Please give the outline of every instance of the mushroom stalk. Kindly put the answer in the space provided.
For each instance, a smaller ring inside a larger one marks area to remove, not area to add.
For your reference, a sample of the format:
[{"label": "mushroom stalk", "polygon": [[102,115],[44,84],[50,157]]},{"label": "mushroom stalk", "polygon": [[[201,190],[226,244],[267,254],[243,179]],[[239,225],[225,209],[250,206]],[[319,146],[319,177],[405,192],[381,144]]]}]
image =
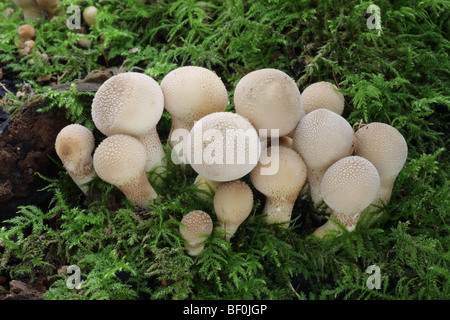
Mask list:
[{"label": "mushroom stalk", "polygon": [[396,176],[394,177],[380,177],[380,189],[377,196],[376,201],[375,199],[374,204],[378,205],[382,205],[387,204],[390,200],[392,194],[392,190],[395,182],[396,180]]},{"label": "mushroom stalk", "polygon": [[265,207],[264,205],[263,213],[267,214],[266,222],[269,224],[280,223],[285,223],[286,228],[287,227],[292,215],[292,211],[295,203],[295,199],[286,199],[285,197],[277,198],[270,197],[266,197]]},{"label": "mushroom stalk", "polygon": [[152,202],[157,196],[156,192],[147,179],[146,174],[139,176],[137,180],[132,180],[120,185],[117,185],[118,189],[122,191],[131,202],[138,207],[145,208],[152,203]]},{"label": "mushroom stalk", "polygon": [[308,167],[307,174],[307,181],[308,181],[311,198],[316,208],[320,207],[323,202],[323,200],[320,191],[320,186],[322,179],[322,178],[328,167],[321,168],[313,167]]},{"label": "mushroom stalk", "polygon": [[89,166],[86,167],[87,170],[80,175],[75,174],[74,172],[68,171],[68,173],[72,179],[78,186],[85,196],[87,194],[89,190],[89,186],[87,184],[92,181],[95,176],[95,171],[91,162]]},{"label": "mushroom stalk", "polygon": [[[338,221],[344,225],[349,232],[354,230],[358,221],[362,214],[362,212],[358,212],[347,214],[342,212],[338,212],[332,209],[330,216]],[[325,224],[319,227],[314,231],[313,235],[318,236],[316,237],[323,238],[326,234],[332,230],[338,230],[338,226],[331,220],[328,220]]]},{"label": "mushroom stalk", "polygon": [[145,147],[147,155],[146,172],[150,172],[153,168],[160,167],[156,170],[159,174],[164,168],[162,167],[166,165],[165,157],[165,153],[157,131],[156,127],[154,127],[145,135],[139,136],[137,137]]},{"label": "mushroom stalk", "polygon": [[14,0],[14,4],[15,3],[22,9],[24,16],[25,19],[34,19],[43,18],[44,16],[42,11],[38,6],[35,0]]}]

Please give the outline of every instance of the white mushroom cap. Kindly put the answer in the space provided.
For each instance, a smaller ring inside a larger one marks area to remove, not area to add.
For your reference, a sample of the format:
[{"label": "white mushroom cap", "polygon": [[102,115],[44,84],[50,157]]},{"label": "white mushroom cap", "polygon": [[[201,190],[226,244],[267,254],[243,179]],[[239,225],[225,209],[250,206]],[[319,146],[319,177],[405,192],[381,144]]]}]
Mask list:
[{"label": "white mushroom cap", "polygon": [[84,9],[82,14],[84,20],[88,26],[92,26],[95,22],[95,19],[96,17],[99,9],[94,6],[89,6]]},{"label": "white mushroom cap", "polygon": [[392,188],[397,177],[406,162],[408,152],[408,148],[405,140],[401,133],[396,128],[384,123],[374,122],[366,125],[358,129],[356,133],[356,144],[354,154],[365,158],[372,162],[379,172],[381,180],[381,187],[377,200],[386,203],[391,199]]},{"label": "white mushroom cap", "polygon": [[237,113],[250,120],[254,127],[261,133],[261,129],[267,130],[267,135],[269,138],[272,134],[271,130],[276,129],[280,130],[278,136],[283,136],[288,134],[293,130],[304,115],[304,112],[300,104],[300,92],[294,80],[281,70],[267,68],[251,72],[244,76],[238,83],[235,88],[234,97],[235,109]]},{"label": "white mushroom cap", "polygon": [[[307,166],[299,154],[294,150],[290,148],[281,146],[272,146],[267,149],[267,154],[261,156],[260,161],[250,174],[251,181],[255,188],[267,197],[263,213],[267,214],[267,223],[285,223],[290,221],[293,207],[298,196],[307,179]],[[262,174],[262,167],[269,167],[273,165],[272,161],[278,161],[276,173],[270,174]]]},{"label": "white mushroom cap", "polygon": [[108,137],[102,141],[95,151],[93,159],[94,167],[99,177],[108,183],[112,184],[121,190],[124,194],[135,206],[143,208],[147,207],[157,196],[156,192],[150,184],[146,175],[145,169],[146,163],[146,153],[145,148],[139,140],[131,136],[122,134],[116,134]]},{"label": "white mushroom cap", "polygon": [[353,150],[354,132],[350,124],[341,116],[327,109],[317,109],[305,115],[298,125],[294,133],[293,138],[294,149],[299,153],[308,166],[308,180],[311,192],[311,196],[315,206],[319,206],[322,201],[320,194],[320,183],[325,170],[332,164],[343,157],[350,156]]},{"label": "white mushroom cap", "polygon": [[337,90],[336,86],[328,82],[322,81],[321,82],[317,82],[310,85],[302,92],[301,100],[301,104],[306,114],[314,110],[319,109],[327,109],[336,113],[342,115],[344,108],[344,103],[345,101],[343,95]]},{"label": "white mushroom cap", "polygon": [[129,72],[116,75],[104,82],[95,94],[92,105],[92,118],[97,128],[104,134],[108,136],[116,134],[125,134],[133,136],[139,139],[144,145],[146,149],[148,161],[145,171],[150,171],[153,167],[153,163],[160,163],[165,154],[157,132],[155,128],[162,115],[164,107],[164,98],[159,84],[152,78],[144,74],[133,72]]},{"label": "white mushroom cap", "polygon": [[210,180],[217,181],[229,181],[238,179],[249,173],[256,165],[259,159],[261,148],[259,137],[255,129],[247,119],[237,114],[229,112],[217,112],[206,116],[202,118],[194,125],[186,139],[185,149],[187,158],[193,169],[199,174]]},{"label": "white mushroom cap", "polygon": [[91,131],[82,125],[76,124],[70,124],[62,129],[58,134],[55,141],[55,149],[65,168],[71,177],[83,192],[85,195],[89,189],[85,184],[91,181],[95,174],[93,165],[92,152],[95,146],[94,137]]},{"label": "white mushroom cap", "polygon": [[253,194],[249,186],[244,182],[240,180],[235,180],[222,183],[217,189],[213,201],[214,209],[217,217],[220,222],[219,230],[224,230],[226,239],[229,240],[235,233],[238,228],[247,218],[250,214],[253,207]]},{"label": "white mushroom cap", "polygon": [[43,18],[44,16],[42,11],[37,5],[35,0],[13,0],[13,2],[21,8],[23,12],[25,20],[26,19],[34,19]]},{"label": "white mushroom cap", "polygon": [[165,108],[172,118],[172,127],[169,140],[174,129],[183,129],[190,130],[196,121],[207,115],[212,113],[225,111],[228,101],[228,94],[225,85],[215,72],[205,68],[196,66],[185,66],[176,69],[168,73],[161,82],[161,87],[165,101]]},{"label": "white mushroom cap", "polygon": [[[332,216],[344,224],[349,231],[354,230],[356,224],[364,210],[374,201],[380,188],[380,177],[374,165],[368,160],[362,157],[356,156],[349,156],[341,159],[336,162],[328,168],[323,176],[320,188],[323,199],[328,206],[332,209]],[[325,225],[316,230],[315,235],[323,236],[325,230],[333,228],[334,224],[329,220]]]},{"label": "white mushroom cap", "polygon": [[200,210],[196,210],[190,212],[184,216],[181,222],[182,224],[179,229],[182,236],[186,242],[185,247],[189,255],[196,256],[203,250],[205,241],[206,241],[208,236],[212,233],[213,229],[213,223],[211,217],[205,212]]}]

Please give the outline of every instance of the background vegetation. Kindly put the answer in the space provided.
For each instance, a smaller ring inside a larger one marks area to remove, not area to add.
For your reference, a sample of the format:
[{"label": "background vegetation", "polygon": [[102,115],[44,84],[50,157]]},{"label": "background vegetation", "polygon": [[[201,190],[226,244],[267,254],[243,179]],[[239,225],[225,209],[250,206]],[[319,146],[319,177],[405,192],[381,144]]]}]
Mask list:
[{"label": "background vegetation", "polygon": [[[71,121],[83,124],[94,130],[89,107],[75,90],[51,92],[47,82],[69,83],[96,69],[113,68],[142,71],[159,81],[170,71],[182,65],[198,65],[214,70],[223,80],[230,94],[229,110],[233,112],[233,90],[239,79],[250,71],[270,67],[282,70],[294,78],[302,91],[308,84],[321,80],[333,82],[341,89],[346,99],[344,115],[350,123],[379,121],[393,125],[404,135],[409,147],[408,159],[396,182],[391,203],[382,209],[385,217],[369,228],[362,222],[355,231],[327,241],[318,241],[309,236],[317,225],[317,216],[308,197],[299,197],[294,210],[295,223],[288,229],[265,225],[261,215],[264,198],[255,190],[254,211],[229,244],[214,234],[209,240],[202,255],[194,259],[184,252],[182,240],[178,232],[179,221],[189,211],[200,208],[215,216],[211,205],[196,198],[192,183],[196,175],[171,166],[169,177],[157,190],[160,196],[148,210],[136,211],[110,186],[96,178],[92,187],[98,195],[87,204],[62,168],[58,179],[48,180],[48,189],[55,194],[49,209],[26,205],[0,231],[0,275],[27,280],[31,283],[44,274],[53,283],[45,295],[46,299],[403,299],[450,299],[449,208],[449,146],[450,2],[445,0],[409,1],[376,0],[381,12],[381,30],[367,28],[369,1],[293,1],[282,0],[246,1],[242,0],[202,1],[187,0],[161,1],[71,1],[61,0],[63,13],[51,20],[28,21],[36,28],[36,49],[31,56],[19,58],[16,53],[17,28],[23,22],[19,8],[11,15],[3,14],[10,1],[0,3],[1,21],[0,62],[14,68],[22,80],[30,84],[35,91],[52,98],[51,108],[66,108]],[[77,39],[83,35],[67,29],[65,8],[70,4],[95,5],[100,9],[96,22],[91,28],[84,25],[91,43],[88,49],[77,46]],[[80,266],[84,283],[81,290],[69,290],[66,285],[67,274],[58,275],[57,269],[65,265]],[[382,279],[381,289],[372,290],[367,287],[367,268],[374,264],[380,267]],[[166,138],[171,117],[165,112],[158,126],[162,140]],[[3,99],[9,109],[20,104],[23,98],[7,95]],[[48,82],[38,80],[47,75]]]}]

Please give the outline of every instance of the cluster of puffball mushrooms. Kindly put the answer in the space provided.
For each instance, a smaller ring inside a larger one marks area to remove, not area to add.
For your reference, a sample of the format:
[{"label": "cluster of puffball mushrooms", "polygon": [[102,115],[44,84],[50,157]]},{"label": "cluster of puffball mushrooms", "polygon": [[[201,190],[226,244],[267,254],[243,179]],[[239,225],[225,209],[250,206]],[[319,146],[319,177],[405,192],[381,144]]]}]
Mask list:
[{"label": "cluster of puffball mushrooms", "polygon": [[[60,0],[14,0],[12,1],[21,8],[23,13],[24,19],[34,20],[47,17],[49,20],[62,11],[58,7]],[[36,44],[33,39],[35,35],[35,30],[31,24],[23,24],[18,29],[19,39],[17,42],[18,55],[23,56],[31,54]],[[95,22],[98,10],[95,6],[88,6],[83,9],[82,15],[83,19],[88,27],[91,27]],[[87,37],[83,36],[76,40],[80,46],[86,48],[90,46],[90,41]],[[81,28],[79,33],[84,33],[84,28]],[[12,11],[14,9],[8,8]]]},{"label": "cluster of puffball mushrooms", "polygon": [[[265,196],[264,213],[269,224],[289,225],[294,205],[302,189],[307,183],[312,200],[317,208],[325,203],[332,218],[313,233],[321,239],[329,229],[337,230],[335,219],[352,231],[365,209],[389,203],[394,182],[405,162],[407,155],[407,146],[404,138],[395,128],[387,124],[375,122],[360,126],[355,133],[353,128],[341,115],[344,108],[344,97],[331,82],[318,82],[310,85],[301,93],[293,79],[281,70],[267,68],[250,72],[237,83],[234,93],[234,112],[225,110],[229,102],[225,85],[213,71],[198,66],[183,66],[168,73],[159,84],[152,77],[136,72],[120,73],[105,81],[96,93],[92,103],[92,118],[97,129],[106,136],[96,149],[92,132],[80,124],[71,124],[61,130],[56,139],[56,151],[68,173],[84,193],[88,192],[87,184],[96,175],[108,183],[115,185],[135,207],[146,208],[157,197],[157,193],[149,181],[147,173],[157,169],[163,178],[167,159],[156,127],[165,108],[173,120],[168,140],[174,163],[191,166],[198,175],[194,182],[200,190],[211,190],[213,205],[218,222],[217,229],[223,230],[227,241],[231,238],[243,221],[250,215],[254,202],[252,190],[241,178],[248,174],[252,185]],[[209,214],[200,209],[186,214],[181,221],[180,233],[186,241],[187,252],[194,256],[200,253],[213,229],[213,222]],[[246,134],[222,141],[219,137],[227,137],[228,132]],[[203,148],[201,153],[190,152],[196,147]],[[236,149],[246,156],[240,161]],[[256,146],[256,161],[250,161]]]}]

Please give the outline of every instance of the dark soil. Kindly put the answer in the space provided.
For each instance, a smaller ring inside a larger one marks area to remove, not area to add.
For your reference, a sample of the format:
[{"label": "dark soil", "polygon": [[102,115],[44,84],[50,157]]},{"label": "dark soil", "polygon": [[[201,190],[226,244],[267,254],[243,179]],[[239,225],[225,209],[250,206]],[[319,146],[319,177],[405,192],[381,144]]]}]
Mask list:
[{"label": "dark soil", "polygon": [[36,174],[38,172],[47,177],[55,177],[57,173],[57,168],[50,158],[57,159],[54,147],[54,142],[57,134],[67,123],[64,110],[52,110],[45,113],[38,113],[38,109],[46,105],[46,101],[38,96],[33,96],[18,111],[3,122],[3,129],[0,133],[0,222],[13,216],[20,205],[35,205],[40,206],[48,201],[50,194],[40,190],[48,184]]}]

